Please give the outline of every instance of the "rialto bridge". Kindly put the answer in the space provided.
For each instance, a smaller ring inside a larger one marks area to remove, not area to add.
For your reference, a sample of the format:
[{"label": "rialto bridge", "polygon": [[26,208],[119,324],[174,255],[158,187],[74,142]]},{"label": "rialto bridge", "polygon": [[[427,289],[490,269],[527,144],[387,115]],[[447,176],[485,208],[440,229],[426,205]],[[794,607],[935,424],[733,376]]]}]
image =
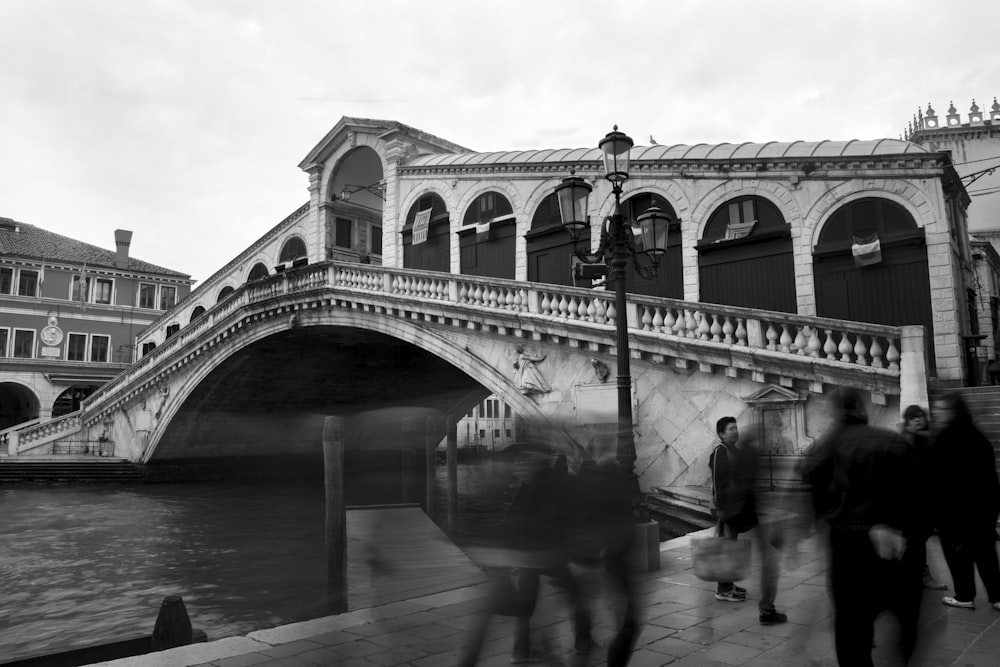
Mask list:
[{"label": "rialto bridge", "polygon": [[[631,354],[638,473],[642,487],[703,482],[716,419],[730,413],[778,454],[797,456],[829,422],[823,394],[840,385],[864,390],[874,422],[894,427],[902,405],[927,402],[922,327],[892,327],[630,294],[627,313],[615,313],[611,293],[580,288],[325,260],[245,284],[165,340],[87,400],[79,412],[16,432],[10,453],[25,456],[48,453],[59,440],[112,441],[118,455],[146,465],[228,459],[313,455],[319,450],[323,416],[390,406],[432,407],[459,416],[488,394],[495,394],[535,424],[551,424],[583,450],[599,456],[612,443],[615,414],[615,354]],[[631,349],[615,350],[614,321],[627,317]]]}]

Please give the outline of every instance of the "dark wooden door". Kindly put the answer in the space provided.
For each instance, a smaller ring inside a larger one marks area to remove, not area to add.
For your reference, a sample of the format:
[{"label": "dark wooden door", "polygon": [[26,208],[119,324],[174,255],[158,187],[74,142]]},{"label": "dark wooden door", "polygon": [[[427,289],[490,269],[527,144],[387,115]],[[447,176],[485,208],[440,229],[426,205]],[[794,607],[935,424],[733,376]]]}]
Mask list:
[{"label": "dark wooden door", "polygon": [[[572,286],[572,259],[574,255],[574,244],[570,235],[560,224],[529,232],[526,236],[528,281]],[[575,247],[589,251],[591,246],[590,233],[588,229],[582,234]],[[590,287],[590,280],[583,283],[577,283],[577,286]]]},{"label": "dark wooden door", "polygon": [[450,271],[450,249],[449,245],[450,231],[449,219],[445,217],[429,224],[426,242],[415,245],[412,244],[412,226],[403,229],[402,235],[404,268],[429,270],[446,272]]},{"label": "dark wooden door", "polygon": [[515,238],[516,224],[513,218],[504,221],[492,223],[490,230],[485,234],[477,234],[475,226],[468,227],[459,232],[460,256],[460,270],[463,275],[469,275],[510,279],[515,279]]},{"label": "dark wooden door", "polygon": [[817,316],[894,326],[911,325],[923,325],[930,369],[934,369],[933,322],[926,252],[922,239],[901,243],[882,244],[882,262],[871,266],[857,267],[850,249],[827,253],[819,252],[814,256],[814,275],[816,290]]},{"label": "dark wooden door", "polygon": [[793,257],[790,238],[786,233],[781,233],[766,237],[753,237],[736,241],[723,241],[716,244],[700,246],[699,270],[700,284],[700,301],[704,302],[793,313],[797,311]]}]

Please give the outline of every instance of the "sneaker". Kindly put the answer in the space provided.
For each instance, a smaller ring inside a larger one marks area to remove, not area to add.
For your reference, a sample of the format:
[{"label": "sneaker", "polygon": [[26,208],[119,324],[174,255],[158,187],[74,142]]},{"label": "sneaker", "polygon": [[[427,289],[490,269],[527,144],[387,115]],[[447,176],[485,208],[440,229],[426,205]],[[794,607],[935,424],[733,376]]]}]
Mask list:
[{"label": "sneaker", "polygon": [[717,592],[715,595],[715,599],[720,601],[735,602],[741,602],[746,601],[746,596],[734,590],[723,592]]},{"label": "sneaker", "polygon": [[778,624],[787,622],[787,615],[776,611],[776,610],[765,612],[761,612],[759,616],[759,620],[762,625],[767,625]]},{"label": "sneaker", "polygon": [[953,597],[947,596],[942,599],[942,603],[948,606],[966,609],[975,609],[974,601],[960,601]]},{"label": "sneaker", "polygon": [[747,589],[734,584],[733,589],[735,591],[740,594],[744,596],[746,596],[747,592]]},{"label": "sneaker", "polygon": [[996,602],[991,604],[994,610],[1000,611],[1000,602]]}]

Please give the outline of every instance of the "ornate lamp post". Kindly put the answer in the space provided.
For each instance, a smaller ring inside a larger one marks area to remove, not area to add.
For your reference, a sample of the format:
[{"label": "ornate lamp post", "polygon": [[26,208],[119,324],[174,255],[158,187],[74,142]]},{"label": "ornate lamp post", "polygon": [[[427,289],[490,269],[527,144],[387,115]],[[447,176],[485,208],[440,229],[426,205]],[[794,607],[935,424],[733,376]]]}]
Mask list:
[{"label": "ornate lamp post", "polygon": [[[630,357],[625,292],[626,273],[630,257],[637,273],[647,280],[655,278],[660,258],[666,251],[670,218],[654,205],[649,208],[634,221],[627,219],[621,212],[622,185],[629,177],[629,153],[634,143],[632,139],[618,130],[617,126],[598,143],[603,154],[605,178],[610,181],[615,199],[614,213],[604,220],[598,249],[592,254],[575,246],[581,231],[589,227],[588,200],[593,187],[582,178],[571,175],[556,188],[562,224],[569,232],[574,242],[574,253],[585,264],[605,264],[608,278],[615,286],[615,314],[617,357],[617,388],[618,422],[616,457],[623,476],[628,480],[634,500],[638,500],[640,491],[634,469],[636,457],[631,399]],[[645,255],[646,263],[639,261]]]}]

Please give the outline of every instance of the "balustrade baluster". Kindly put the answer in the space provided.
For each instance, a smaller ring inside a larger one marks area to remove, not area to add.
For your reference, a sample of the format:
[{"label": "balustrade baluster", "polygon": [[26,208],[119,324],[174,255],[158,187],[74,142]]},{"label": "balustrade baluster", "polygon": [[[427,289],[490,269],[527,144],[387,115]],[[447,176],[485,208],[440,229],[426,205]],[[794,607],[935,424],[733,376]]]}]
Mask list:
[{"label": "balustrade baluster", "polygon": [[613,325],[616,323],[617,313],[616,308],[614,302],[608,301],[606,306],[607,318],[608,323]]},{"label": "balustrade baluster", "polygon": [[571,319],[577,319],[578,315],[577,313],[578,305],[576,297],[571,297],[568,303],[567,317]]},{"label": "balustrade baluster", "polygon": [[863,366],[869,366],[868,353],[868,349],[863,340],[863,336],[860,334],[856,334],[856,342],[853,349],[856,356],[856,363]]},{"label": "balustrade baluster", "polygon": [[724,336],[723,341],[727,344],[733,344],[735,328],[732,322],[732,316],[724,316],[724,323],[722,327],[722,331]]},{"label": "balustrade baluster", "polygon": [[827,359],[835,359],[838,347],[833,338],[833,333],[831,329],[825,329],[826,335],[826,340],[823,349]]},{"label": "balustrade baluster", "polygon": [[700,311],[696,313],[696,320],[698,321],[698,325],[696,331],[698,339],[703,340],[709,340],[710,326],[708,322],[709,315]]},{"label": "balustrade baluster", "polygon": [[558,313],[560,317],[566,318],[568,314],[569,307],[569,303],[566,299],[565,295],[560,295],[560,299],[558,309]]},{"label": "balustrade baluster", "polygon": [[873,335],[872,337],[872,342],[870,347],[871,365],[877,368],[884,368],[883,349],[880,344],[877,337]]},{"label": "balustrade baluster", "polygon": [[663,331],[664,320],[661,307],[657,307],[653,309],[654,313],[652,320],[652,325],[653,331],[659,332]]},{"label": "balustrade baluster", "polygon": [[596,321],[597,309],[597,305],[598,301],[596,298],[588,299],[587,315],[587,319],[592,322]]},{"label": "balustrade baluster", "polygon": [[676,319],[670,307],[666,307],[662,325],[662,329],[665,333],[674,334],[675,332]]},{"label": "balustrade baluster", "polygon": [[608,310],[603,299],[595,299],[596,321],[603,324],[609,319]]},{"label": "balustrade baluster", "polygon": [[649,311],[649,307],[639,305],[642,311],[642,315],[641,319],[642,327],[641,325],[642,330],[648,331],[652,329],[652,323],[653,319]]},{"label": "balustrade baluster", "polygon": [[722,342],[722,335],[723,327],[720,321],[723,317],[721,314],[712,314],[712,322],[710,330],[711,334],[711,338],[713,342]]},{"label": "balustrade baluster", "polygon": [[685,336],[689,338],[695,338],[697,335],[697,327],[698,325],[695,319],[693,310],[685,309]]},{"label": "balustrade baluster", "polygon": [[543,297],[540,305],[541,313],[546,315],[550,313],[551,305],[550,297],[548,293],[543,293]]},{"label": "balustrade baluster", "polygon": [[766,348],[773,351],[777,349],[778,332],[774,327],[772,323],[768,323],[765,335],[767,341]]},{"label": "balustrade baluster", "polygon": [[899,370],[900,353],[896,345],[896,340],[893,338],[888,338],[888,349],[886,353],[886,359],[889,363],[889,368],[892,370]]},{"label": "balustrade baluster", "polygon": [[797,332],[793,343],[793,349],[796,354],[803,355],[808,354],[806,349],[808,342],[808,327],[804,325],[796,327]]},{"label": "balustrade baluster", "polygon": [[787,353],[791,352],[791,346],[793,342],[793,339],[788,330],[788,324],[782,324],[782,332],[779,339],[779,343],[781,351]]},{"label": "balustrade baluster", "polygon": [[811,357],[818,357],[821,346],[819,342],[819,329],[815,327],[809,327],[809,342],[806,343],[806,353]]},{"label": "balustrade baluster", "polygon": [[578,318],[586,321],[588,313],[588,304],[590,300],[582,298],[579,300],[578,311]]},{"label": "balustrade baluster", "polygon": [[848,336],[848,332],[843,332],[841,340],[838,348],[841,356],[840,360],[844,362],[851,362],[851,352],[853,351],[853,347],[850,342]]},{"label": "balustrade baluster", "polygon": [[736,338],[736,344],[742,346],[749,346],[748,337],[748,333],[745,324],[745,318],[737,318],[737,327],[735,332]]}]

